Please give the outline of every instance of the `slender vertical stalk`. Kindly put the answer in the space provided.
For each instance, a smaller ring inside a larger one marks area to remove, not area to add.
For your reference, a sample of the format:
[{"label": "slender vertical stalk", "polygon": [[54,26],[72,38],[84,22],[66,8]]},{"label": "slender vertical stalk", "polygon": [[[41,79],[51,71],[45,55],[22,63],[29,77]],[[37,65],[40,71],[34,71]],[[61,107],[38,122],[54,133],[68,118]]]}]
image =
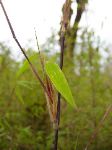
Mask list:
[{"label": "slender vertical stalk", "polygon": [[[61,109],[59,108],[61,108],[61,104],[60,99],[61,99],[61,95],[62,94],[58,93],[58,98],[57,111],[57,120],[56,118],[57,122],[57,127],[55,128],[54,139],[53,145],[54,143],[53,148],[53,150],[57,150],[58,140],[59,127],[60,121],[60,113]],[[64,50],[65,36],[63,33],[60,40],[61,44],[61,48],[60,61],[60,67],[62,70],[63,66],[63,62]]]},{"label": "slender vertical stalk", "polygon": [[[60,68],[62,71],[63,65],[64,52],[65,46],[65,36],[68,29],[69,23],[70,23],[71,9],[71,5],[72,1],[70,0],[66,0],[63,6],[62,11],[62,16],[63,14],[61,22],[60,35],[60,45],[61,49],[60,60]],[[60,93],[58,93],[58,97],[57,110],[57,117],[56,119],[57,123],[56,121],[57,127],[55,129],[53,146],[53,150],[57,150],[58,140],[59,127],[60,121],[60,117],[61,105],[60,101],[61,97]]]}]

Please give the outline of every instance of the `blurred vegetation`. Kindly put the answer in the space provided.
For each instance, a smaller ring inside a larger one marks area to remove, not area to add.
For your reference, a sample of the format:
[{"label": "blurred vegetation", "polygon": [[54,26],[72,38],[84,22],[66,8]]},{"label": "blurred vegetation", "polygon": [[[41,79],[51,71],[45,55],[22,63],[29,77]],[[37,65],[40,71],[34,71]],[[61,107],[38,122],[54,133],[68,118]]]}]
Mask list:
[{"label": "blurred vegetation", "polygon": [[[107,107],[111,104],[112,98],[112,71],[111,66],[112,62],[111,59],[112,55],[108,48],[101,42],[99,38],[95,37],[94,32],[90,31],[83,30],[78,38],[76,46],[72,60],[67,56],[65,51],[64,62],[64,66],[63,70],[71,88],[73,95],[79,109],[78,113],[74,110],[63,101],[61,101],[61,117],[59,137],[59,150],[80,150],[84,149],[86,145],[89,140],[91,135],[101,119]],[[25,62],[25,60],[17,61],[11,56],[11,50],[5,43],[0,43],[0,150],[50,150],[53,140],[53,132],[49,117],[48,112],[46,105],[46,101],[42,89],[29,68],[23,70],[22,74],[18,76],[18,71]],[[111,150],[112,146],[112,124],[111,113],[106,120],[104,124],[94,142],[90,145],[89,150]],[[44,44],[42,54],[48,59],[52,59],[57,62],[59,61],[59,53],[54,53],[53,50],[58,47],[53,35],[48,41]],[[30,49],[26,52],[32,60],[42,78],[43,78],[42,71],[40,63],[39,56],[36,52]]]}]

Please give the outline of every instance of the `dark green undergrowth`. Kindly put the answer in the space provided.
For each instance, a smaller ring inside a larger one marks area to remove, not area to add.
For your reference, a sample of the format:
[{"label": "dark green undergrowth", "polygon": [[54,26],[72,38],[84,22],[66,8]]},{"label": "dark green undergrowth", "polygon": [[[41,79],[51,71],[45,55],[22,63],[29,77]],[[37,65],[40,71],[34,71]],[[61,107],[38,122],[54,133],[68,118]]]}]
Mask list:
[{"label": "dark green undergrowth", "polygon": [[[73,109],[63,101],[61,103],[61,117],[59,137],[59,150],[84,150],[85,146],[89,142],[91,135],[96,127],[103,116],[106,109],[112,102],[112,86],[111,55],[108,54],[109,50],[103,46],[99,39],[95,38],[93,34],[84,32],[80,38],[81,43],[78,43],[74,52],[74,57],[72,61],[65,53],[63,71],[68,81],[73,94],[75,100],[79,110],[77,111]],[[33,76],[31,70],[27,68],[18,79],[16,75],[19,69],[24,62],[24,60],[18,62],[12,58],[11,53],[11,48],[8,48],[4,43],[0,43],[0,150],[50,150],[53,140],[53,132],[49,117],[48,112],[46,105],[46,101],[42,90],[39,84]],[[110,113],[92,144],[90,145],[89,150],[112,150],[112,118],[111,120],[112,113]],[[38,54],[30,48],[27,52],[29,57],[35,55],[34,59],[31,60],[38,70],[39,73],[43,79],[42,71]],[[47,59],[51,58],[58,63],[59,54],[52,52],[48,46],[53,43],[47,42],[44,47],[44,54],[42,53]],[[105,53],[105,56],[102,55],[102,52]]]}]

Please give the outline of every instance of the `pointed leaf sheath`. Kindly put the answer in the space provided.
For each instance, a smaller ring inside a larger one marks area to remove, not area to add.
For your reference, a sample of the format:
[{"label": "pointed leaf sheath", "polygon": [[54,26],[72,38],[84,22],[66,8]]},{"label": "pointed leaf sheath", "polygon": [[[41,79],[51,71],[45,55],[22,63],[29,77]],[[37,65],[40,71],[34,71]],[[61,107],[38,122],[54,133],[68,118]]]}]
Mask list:
[{"label": "pointed leaf sheath", "polygon": [[50,116],[51,122],[55,124],[56,122],[57,107],[57,102],[56,97],[57,99],[56,95],[53,85],[47,75],[46,76],[46,84],[47,90],[49,94],[49,96],[45,93],[46,98],[47,102],[47,104]]},{"label": "pointed leaf sheath", "polygon": [[67,81],[63,73],[59,67],[56,63],[48,62],[45,64],[45,68],[46,72],[50,79],[53,84],[57,90],[65,99],[72,107],[76,107],[75,101],[74,100],[70,89]]}]

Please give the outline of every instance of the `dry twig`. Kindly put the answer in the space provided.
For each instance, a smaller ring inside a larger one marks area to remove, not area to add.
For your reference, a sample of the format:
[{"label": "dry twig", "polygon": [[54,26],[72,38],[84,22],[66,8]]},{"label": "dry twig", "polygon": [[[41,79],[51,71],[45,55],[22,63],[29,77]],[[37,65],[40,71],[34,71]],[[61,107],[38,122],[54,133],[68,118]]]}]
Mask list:
[{"label": "dry twig", "polygon": [[95,139],[95,138],[98,134],[99,131],[103,125],[104,122],[107,117],[112,110],[112,105],[108,106],[108,107],[105,112],[102,118],[97,127],[90,138],[90,139],[84,150],[87,150],[90,145]]}]

